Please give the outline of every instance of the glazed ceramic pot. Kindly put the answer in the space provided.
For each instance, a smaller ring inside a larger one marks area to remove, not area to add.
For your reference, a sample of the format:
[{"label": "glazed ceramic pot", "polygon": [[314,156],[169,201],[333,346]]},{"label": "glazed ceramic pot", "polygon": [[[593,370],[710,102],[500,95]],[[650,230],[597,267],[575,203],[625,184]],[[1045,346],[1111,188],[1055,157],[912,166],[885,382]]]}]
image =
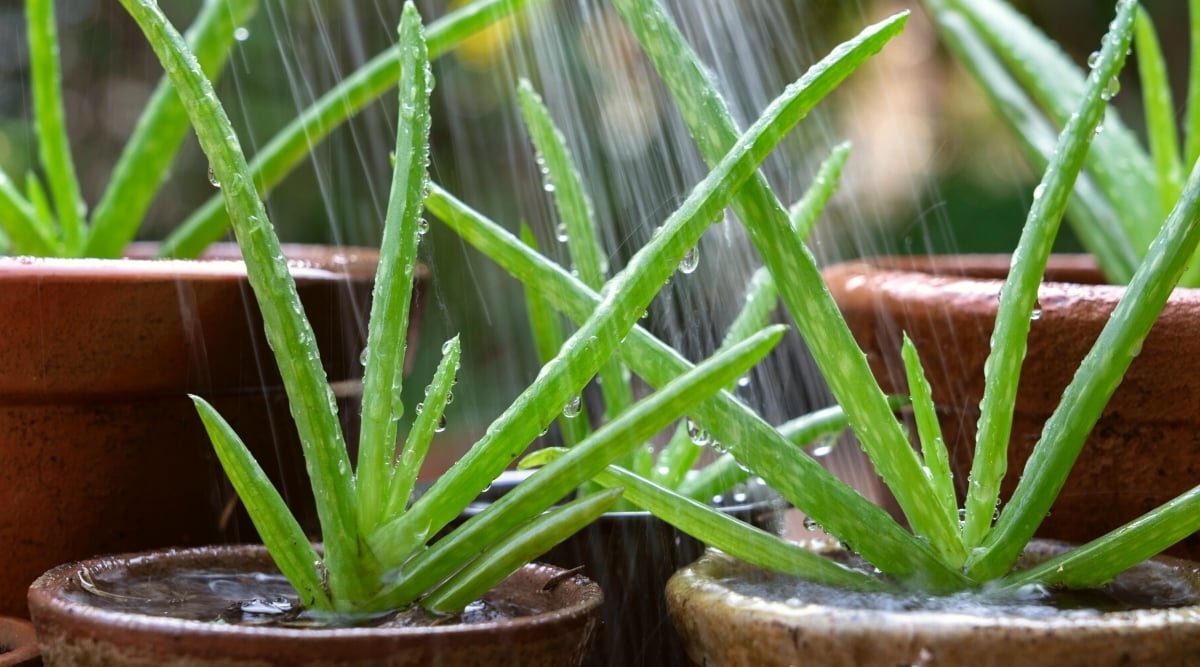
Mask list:
[{"label": "glazed ceramic pot", "polygon": [[[691,661],[708,667],[808,665],[827,667],[1010,667],[1112,667],[1130,665],[1142,667],[1182,667],[1196,664],[1200,649],[1200,564],[1168,558],[1151,560],[1117,577],[1097,596],[1127,609],[1102,611],[1066,601],[1064,610],[1026,599],[1006,607],[947,599],[879,598],[833,590],[832,595],[810,584],[798,589],[790,578],[768,573],[712,551],[701,560],[676,574],[667,585],[667,597],[672,617],[686,643]],[[1067,548],[1062,542],[1036,541],[1023,557],[1027,563],[1039,562]],[[1170,601],[1171,607],[1138,606],[1152,597]]]},{"label": "glazed ceramic pot", "polygon": [[[526,566],[484,596],[483,601],[506,612],[507,619],[427,626],[325,627],[277,627],[205,620],[225,611],[218,603],[212,616],[187,619],[165,617],[164,609],[190,597],[176,592],[177,600],[156,597],[139,613],[139,592],[169,577],[191,580],[218,575],[204,589],[224,592],[236,587],[232,579],[238,573],[259,579],[278,579],[278,572],[262,546],[228,546],[154,552],[92,559],[55,568],[38,579],[29,590],[29,606],[46,666],[70,665],[156,667],[161,665],[238,667],[289,666],[354,667],[420,665],[578,665],[603,597],[598,586],[580,576],[567,576],[558,568],[535,564]],[[271,596],[245,598],[234,594],[228,602],[234,609],[279,599]]]},{"label": "glazed ceramic pot", "polygon": [[[599,613],[601,621],[596,639],[583,664],[592,667],[653,667],[682,664],[686,659],[683,645],[668,618],[663,591],[671,574],[702,556],[705,548],[701,542],[644,511],[607,512],[538,558],[539,560],[567,569],[582,568],[580,572],[595,581],[604,590],[606,603]],[[786,504],[768,487],[756,483],[750,491],[731,494],[717,506],[723,512],[764,529],[779,533]],[[530,471],[507,471],[497,479],[479,501],[468,507],[460,521],[481,511],[527,476]]]},{"label": "glazed ceramic pot", "polygon": [[[204,261],[86,260],[0,258],[0,413],[0,489],[0,614],[25,615],[25,590],[37,576],[54,565],[102,553],[256,538],[248,521],[221,522],[233,498],[188,393],[206,397],[231,422],[302,517],[314,517],[298,441],[280,382],[236,245],[216,246]],[[329,375],[348,420],[356,415],[362,369],[359,362],[377,257],[375,250],[295,246],[286,248]]]},{"label": "glazed ceramic pot", "polygon": [[[1092,432],[1039,535],[1081,543],[1102,535],[1195,486],[1200,476],[1200,290],[1177,289],[1170,299]],[[956,481],[962,493],[969,469],[984,382],[983,370],[998,304],[999,291],[1010,261],[1007,256],[882,257],[832,266],[823,272],[831,291],[886,392],[907,391],[900,351],[902,331],[912,338],[926,368],[948,446],[955,461]],[[1016,401],[1007,477],[1001,491],[1003,501],[1008,498],[1047,419],[1125,289],[1106,284],[1089,256],[1052,256],[1039,296]],[[1200,560],[1200,540],[1194,534],[1168,553]]]},{"label": "glazed ceramic pot", "polygon": [[28,620],[9,617],[0,617],[0,667],[34,667],[42,664],[40,658],[33,627]]}]

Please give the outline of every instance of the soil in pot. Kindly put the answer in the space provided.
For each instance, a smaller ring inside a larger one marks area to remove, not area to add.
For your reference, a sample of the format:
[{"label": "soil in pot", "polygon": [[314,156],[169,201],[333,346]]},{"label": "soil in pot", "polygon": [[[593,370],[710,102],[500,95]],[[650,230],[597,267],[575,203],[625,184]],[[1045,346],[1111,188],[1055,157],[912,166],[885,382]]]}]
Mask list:
[{"label": "soil in pot", "polygon": [[[1063,592],[1029,588],[1001,597],[975,592],[942,597],[913,594],[854,593],[760,570],[712,551],[695,564],[679,572],[668,584],[667,595],[672,615],[695,663],[714,666],[777,665],[977,667],[1008,666],[1098,667],[1124,665],[1151,667],[1194,665],[1200,645],[1200,564],[1168,558],[1154,559],[1127,572],[1099,590]],[[1026,563],[1040,562],[1066,549],[1062,542],[1034,541],[1023,558]],[[830,555],[848,560],[840,550]]]},{"label": "soil in pot", "polygon": [[29,591],[29,604],[46,665],[282,665],[318,665],[328,666],[508,664],[577,665],[593,627],[602,597],[596,584],[546,565],[527,565],[456,617],[430,617],[417,609],[384,617],[356,619],[351,626],[331,627],[326,620],[300,613],[293,588],[280,576],[262,547],[235,546],[156,552],[98,558],[59,567],[43,575]]},{"label": "soil in pot", "polygon": [[[1039,529],[1040,536],[1078,542],[1092,540],[1192,488],[1200,478],[1200,321],[1200,289],[1176,289],[1090,435],[1050,514]],[[882,257],[831,266],[822,273],[885,391],[906,391],[901,353],[901,332],[907,332],[923,359],[961,493],[970,467],[983,388],[983,370],[1009,256]],[[1009,474],[1000,492],[1003,501],[1010,495],[1047,418],[1125,290],[1106,283],[1089,256],[1055,256],[1050,259],[1030,332],[1009,445]],[[1200,561],[1200,535],[1192,535],[1167,553]]]},{"label": "soil in pot", "polygon": [[[684,645],[669,620],[663,592],[667,581],[675,571],[699,558],[704,553],[705,545],[646,512],[608,512],[538,559],[568,569],[581,568],[580,572],[599,584],[605,595],[596,641],[582,664],[594,667],[617,665],[632,667],[653,667],[685,664]],[[759,482],[735,490],[715,503],[722,511],[766,530],[778,532],[783,524],[784,504],[774,492]],[[499,497],[526,476],[528,472],[506,472],[490,487],[480,502],[473,504],[464,515],[470,516],[487,507],[486,503]]]}]

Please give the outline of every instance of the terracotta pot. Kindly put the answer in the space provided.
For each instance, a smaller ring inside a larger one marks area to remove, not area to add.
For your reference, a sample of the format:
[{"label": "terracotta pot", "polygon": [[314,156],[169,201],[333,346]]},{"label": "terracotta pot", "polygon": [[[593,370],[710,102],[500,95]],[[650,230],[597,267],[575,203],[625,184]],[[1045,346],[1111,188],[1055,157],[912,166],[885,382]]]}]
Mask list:
[{"label": "terracotta pot", "polygon": [[[594,644],[582,663],[592,667],[652,667],[681,664],[686,658],[683,645],[668,619],[663,591],[667,581],[675,571],[701,557],[705,548],[701,542],[644,511],[607,512],[540,557],[541,561],[569,569],[582,567],[581,572],[596,582],[605,593],[606,603],[600,612],[601,621]],[[779,533],[785,504],[766,486],[756,486],[753,493],[732,499],[720,507],[723,512],[762,528]],[[497,499],[530,473],[524,470],[502,473],[480,500],[464,511],[464,519],[485,509],[489,501]]]},{"label": "terracotta pot", "polygon": [[148,667],[168,664],[180,666],[262,667],[267,665],[349,667],[419,665],[577,665],[595,623],[595,615],[603,597],[598,586],[579,576],[562,577],[562,569],[537,564],[526,566],[487,594],[484,599],[501,599],[527,609],[527,615],[496,621],[416,627],[290,628],[239,625],[108,610],[97,604],[98,597],[82,589],[79,575],[85,568],[90,582],[99,590],[111,589],[122,578],[133,581],[158,579],[173,572],[228,570],[257,573],[278,572],[261,546],[230,546],[136,554],[89,560],[58,567],[39,578],[29,590],[29,605],[46,665],[137,666]]},{"label": "terracotta pot", "polygon": [[33,627],[28,620],[9,617],[0,617],[0,667],[34,667],[42,665]]},{"label": "terracotta pot", "polygon": [[[315,520],[299,446],[274,361],[261,331],[261,320],[235,246],[214,247],[209,261],[79,260],[0,258],[0,365],[0,485],[6,498],[0,508],[0,614],[25,615],[25,589],[38,575],[54,565],[100,553],[256,538],[248,519],[223,527],[220,514],[233,498],[187,393],[205,396],[231,422],[300,513]],[[330,379],[336,384],[346,420],[356,416],[361,373],[359,361],[377,256],[374,250],[294,246],[287,249]],[[148,256],[145,245],[133,250]]]},{"label": "terracotta pot", "polygon": [[[1056,610],[1044,606],[1004,612],[992,606],[960,608],[949,602],[944,609],[913,609],[899,606],[866,608],[842,597],[829,601],[794,591],[782,578],[713,552],[676,574],[667,585],[667,597],[673,619],[683,636],[693,662],[711,667],[806,665],[829,667],[1010,667],[1102,667],[1132,665],[1143,667],[1193,666],[1200,651],[1200,583],[1197,563],[1166,558],[1149,561],[1115,579],[1106,589],[1136,595],[1152,592],[1169,597],[1177,607],[1102,611],[1090,609]],[[1066,548],[1061,542],[1035,542],[1026,553],[1027,562],[1038,562]],[[751,581],[755,588],[742,587]]]},{"label": "terracotta pot", "polygon": [[[1039,535],[1080,543],[1106,533],[1200,483],[1200,307],[1200,290],[1180,289],[1174,293],[1089,438]],[[983,387],[983,373],[1002,280],[1010,263],[1007,256],[947,256],[941,257],[881,258],[829,267],[823,275],[885,391],[907,391],[900,354],[902,331],[912,337],[926,367],[946,439],[953,456],[960,493],[966,485]],[[1010,445],[1009,473],[1002,488],[1002,501],[1009,497],[1044,424],[1125,289],[1105,284],[1090,258],[1083,256],[1053,256],[1039,294],[1040,316],[1032,322],[1027,354],[1022,372]],[[1200,560],[1200,540],[1194,534],[1169,553]]]}]

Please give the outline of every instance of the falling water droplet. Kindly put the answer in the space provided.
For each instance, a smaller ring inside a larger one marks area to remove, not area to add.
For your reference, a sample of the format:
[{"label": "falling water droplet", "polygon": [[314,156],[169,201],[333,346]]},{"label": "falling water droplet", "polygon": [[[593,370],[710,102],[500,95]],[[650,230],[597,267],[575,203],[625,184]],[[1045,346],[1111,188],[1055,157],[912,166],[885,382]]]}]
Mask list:
[{"label": "falling water droplet", "polygon": [[233,35],[235,40],[240,42],[244,42],[250,37],[250,31],[246,27],[242,26],[235,29]]},{"label": "falling water droplet", "polygon": [[213,168],[210,166],[207,173],[208,179],[212,186],[219,189],[221,186]]},{"label": "falling water droplet", "polygon": [[581,396],[576,396],[563,407],[563,416],[569,419],[575,418],[579,415],[582,408]]},{"label": "falling water droplet", "polygon": [[682,257],[679,267],[679,271],[684,274],[690,274],[694,272],[698,266],[699,258],[698,248],[693,247]]},{"label": "falling water droplet", "polygon": [[747,375],[739,377],[736,383],[739,388],[745,388],[749,386],[751,382],[750,377]]},{"label": "falling water droplet", "polygon": [[556,229],[556,236],[557,240],[561,243],[565,243],[569,240],[567,225],[564,223],[559,223]]}]

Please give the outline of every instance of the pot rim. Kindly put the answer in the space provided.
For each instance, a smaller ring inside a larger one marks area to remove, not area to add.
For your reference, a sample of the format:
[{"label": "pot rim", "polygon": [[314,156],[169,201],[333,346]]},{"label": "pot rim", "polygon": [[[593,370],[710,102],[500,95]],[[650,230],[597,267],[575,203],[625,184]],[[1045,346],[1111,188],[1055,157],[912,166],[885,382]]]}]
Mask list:
[{"label": "pot rim", "polygon": [[[585,617],[604,601],[599,586],[582,576],[573,575],[559,583],[580,588],[582,599],[578,602],[558,609],[502,620],[432,626],[290,628],[224,624],[195,620],[153,616],[139,613],[104,609],[64,597],[63,588],[76,578],[76,574],[83,566],[95,571],[125,566],[131,569],[145,567],[155,560],[176,559],[199,566],[224,562],[233,557],[248,559],[251,563],[277,572],[264,545],[238,544],[185,548],[172,548],[96,557],[57,566],[39,577],[29,588],[28,603],[35,627],[41,617],[57,617],[59,621],[73,625],[116,626],[134,633],[203,635],[213,640],[241,637],[273,637],[281,640],[318,643],[367,636],[399,639],[433,635],[449,638],[485,633],[501,629],[520,633],[558,622]],[[518,571],[553,577],[564,572],[561,568],[531,562]]]},{"label": "pot rim", "polygon": [[[150,279],[173,280],[213,280],[233,278],[245,279],[246,272],[239,248],[235,243],[213,243],[200,259],[153,258],[157,243],[138,242],[127,247],[127,257],[118,259],[0,256],[0,281],[17,281],[35,278],[42,280],[75,280],[138,281]],[[369,280],[374,278],[379,256],[377,248],[370,247],[305,244],[282,244],[293,276],[300,280]],[[422,276],[427,269],[419,264],[417,273]]]},{"label": "pot rim", "polygon": [[[808,628],[827,628],[832,631],[867,634],[910,633],[917,627],[926,637],[957,636],[965,631],[979,633],[993,629],[1009,632],[1015,629],[1047,637],[1070,630],[1075,637],[1110,636],[1116,630],[1140,631],[1185,625],[1195,628],[1200,626],[1200,604],[1072,614],[1067,612],[1039,617],[1004,613],[977,614],[943,610],[896,610],[859,608],[804,601],[802,606],[744,595],[726,586],[722,579],[753,568],[723,553],[710,549],[695,563],[677,572],[668,584],[668,597],[704,598],[708,604],[751,617],[757,621]],[[1157,556],[1118,576],[1123,579],[1133,572],[1150,577],[1176,576],[1200,600],[1200,566],[1193,562],[1166,556]],[[1034,539],[1030,546],[1056,553],[1069,548],[1068,543],[1046,539]],[[819,551],[828,551],[832,545],[822,539],[808,543]]]}]

